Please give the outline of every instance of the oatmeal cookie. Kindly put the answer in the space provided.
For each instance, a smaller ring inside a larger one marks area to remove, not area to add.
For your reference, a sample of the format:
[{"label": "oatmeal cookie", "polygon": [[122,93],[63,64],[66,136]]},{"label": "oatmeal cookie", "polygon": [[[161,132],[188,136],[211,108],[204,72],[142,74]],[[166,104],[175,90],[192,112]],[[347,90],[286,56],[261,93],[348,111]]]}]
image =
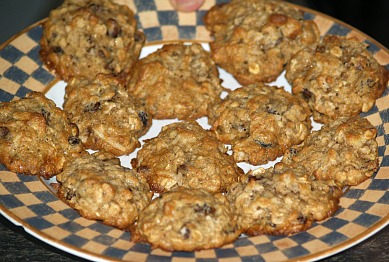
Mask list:
[{"label": "oatmeal cookie", "polygon": [[215,105],[210,111],[209,116],[209,122],[220,140],[224,143],[232,144],[233,156],[236,162],[248,162],[254,165],[264,164],[279,157],[289,148],[293,145],[301,143],[309,133],[311,129],[310,111],[308,105],[304,100],[285,91],[282,87],[270,86],[260,83],[253,85],[245,86],[234,90],[220,103]]},{"label": "oatmeal cookie", "polygon": [[203,129],[198,123],[194,122],[181,122],[175,123],[165,126],[157,137],[146,141],[142,148],[138,151],[137,158],[131,161],[133,168],[145,176],[152,190],[156,192],[166,192],[177,186],[181,186],[191,188],[201,188],[213,193],[218,192],[225,192],[228,188],[243,172],[236,164],[231,156],[226,153],[227,149],[212,133]]},{"label": "oatmeal cookie", "polygon": [[132,240],[136,242],[146,242],[151,244],[153,248],[160,248],[167,251],[192,251],[222,247],[220,246],[230,243],[239,237],[240,232],[237,228],[235,216],[225,196],[218,194],[213,195],[206,191],[201,189],[195,189],[179,188],[173,191],[161,194],[158,198],[154,199],[150,205],[141,213],[132,233]]},{"label": "oatmeal cookie", "polygon": [[146,133],[150,126],[152,121],[144,107],[128,94],[124,87],[121,86],[119,80],[111,76],[107,75],[99,74],[93,81],[85,78],[72,78],[66,87],[64,109],[68,114],[71,121],[77,125],[80,131],[80,137],[86,148],[97,150],[104,150],[112,153],[118,156],[128,154],[135,150],[135,148],[140,147],[139,137]]},{"label": "oatmeal cookie", "polygon": [[258,235],[262,234],[279,235],[289,235],[306,230],[311,226],[314,221],[319,221],[328,218],[338,209],[339,199],[342,193],[341,189],[336,187],[332,187],[319,180],[312,179],[309,173],[303,168],[296,167],[292,168],[279,163],[275,167],[266,170],[262,169],[258,169],[251,171],[246,179],[243,179],[230,190],[227,197],[232,204],[232,207],[238,216],[238,225],[241,230],[248,235]]},{"label": "oatmeal cookie", "polygon": [[40,54],[43,62],[60,78],[67,81],[73,76],[81,76],[93,79],[97,73],[113,74],[117,76],[126,76],[134,63],[138,58],[145,41],[144,33],[137,31],[137,22],[135,19],[133,11],[126,6],[117,4],[110,0],[67,0],[57,9],[52,10],[47,20],[43,25],[43,35],[40,42],[41,49]]},{"label": "oatmeal cookie", "polygon": [[315,176],[319,180],[325,181],[328,185],[341,187],[357,185],[361,183],[373,175],[378,169],[379,164],[378,153],[378,146],[375,139],[377,132],[375,128],[367,119],[357,116],[349,118],[340,118],[328,124],[323,126],[321,130],[312,132],[302,144],[293,147],[287,151],[282,161],[289,166],[302,166]]},{"label": "oatmeal cookie", "polygon": [[128,82],[128,90],[130,94],[145,102],[146,108],[155,119],[177,118],[183,120],[192,120],[206,115],[208,110],[212,105],[220,100],[220,95],[223,90],[217,68],[210,56],[202,47],[200,44],[194,43],[190,45],[185,45],[181,43],[163,45],[162,48],[142,59],[137,63]]},{"label": "oatmeal cookie", "polygon": [[289,62],[291,56],[303,48],[317,44],[320,38],[320,34],[317,26],[312,20],[303,20],[303,13],[292,6],[284,2],[275,0],[233,0],[226,4],[220,4],[213,7],[207,12],[204,19],[206,27],[214,37],[214,41],[210,43],[211,52],[212,56],[216,63],[234,76],[242,85],[246,85],[261,82],[270,82],[276,79],[284,69],[285,65]]},{"label": "oatmeal cookie", "polygon": [[65,113],[61,109],[56,107],[55,103],[47,98],[41,93],[35,92],[31,92],[23,99],[0,103],[0,162],[4,164],[10,171],[23,173],[27,175],[36,175],[49,178],[61,172],[65,164],[73,158],[78,157],[86,152],[78,135],[78,130],[76,125],[70,123]]},{"label": "oatmeal cookie", "polygon": [[354,116],[362,112],[368,112],[387,87],[388,79],[388,71],[376,61],[372,54],[367,49],[367,45],[358,41],[357,39],[331,35],[327,35],[316,48],[307,48],[296,54],[286,68],[286,77],[288,81],[292,86],[292,92],[301,96],[307,101],[313,113],[314,121],[322,123],[327,123],[339,117],[349,117]]},{"label": "oatmeal cookie", "polygon": [[127,229],[137,220],[139,213],[149,204],[152,195],[144,178],[134,171],[123,167],[112,162],[110,158],[105,159],[106,155],[101,156],[88,155],[75,159],[64,168],[63,172],[57,175],[59,197],[77,211],[84,217],[88,219],[101,220],[105,224],[123,229]]}]

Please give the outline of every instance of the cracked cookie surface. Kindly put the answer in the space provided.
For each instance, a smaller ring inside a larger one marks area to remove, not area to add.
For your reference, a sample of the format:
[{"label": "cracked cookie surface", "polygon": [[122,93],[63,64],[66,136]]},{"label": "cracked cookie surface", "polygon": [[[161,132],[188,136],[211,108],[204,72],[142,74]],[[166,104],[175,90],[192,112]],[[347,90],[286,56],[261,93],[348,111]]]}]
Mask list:
[{"label": "cracked cookie surface", "polygon": [[76,159],[65,167],[62,173],[57,176],[58,184],[58,193],[59,197],[77,211],[84,217],[88,219],[99,220],[108,225],[117,227],[121,229],[127,229],[137,220],[139,213],[149,204],[152,195],[144,178],[134,171],[123,167],[110,158],[105,154],[99,155],[86,155]]},{"label": "cracked cookie surface", "polygon": [[204,19],[206,27],[214,37],[214,41],[210,43],[211,51],[212,56],[216,63],[230,73],[243,85],[252,84],[258,82],[270,82],[276,79],[281,73],[293,54],[297,53],[302,48],[314,45],[319,41],[320,37],[319,31],[316,24],[312,21],[303,19],[303,13],[292,6],[284,2],[272,0],[234,0],[228,3],[216,5],[207,12]]},{"label": "cracked cookie surface", "polygon": [[273,168],[265,169],[257,169],[250,172],[248,177],[244,178],[229,191],[227,196],[238,216],[238,226],[245,233],[249,235],[259,235],[263,234],[280,235],[290,235],[307,229],[311,226],[313,222],[322,220],[330,216],[338,209],[339,199],[342,194],[342,190],[340,188],[328,186],[325,182],[312,178],[307,170],[297,167],[291,168],[285,165],[279,163]]},{"label": "cracked cookie surface", "polygon": [[52,10],[48,18],[43,25],[43,35],[40,42],[41,49],[40,54],[42,59],[49,69],[54,71],[57,77],[67,81],[73,76],[81,76],[93,79],[99,73],[111,74],[126,77],[133,64],[138,58],[145,41],[145,38],[142,32],[137,31],[137,23],[133,11],[126,6],[117,4],[110,0],[66,0],[63,4],[56,9]]},{"label": "cracked cookie surface", "polygon": [[86,152],[78,135],[78,130],[77,126],[71,123],[64,111],[57,107],[54,102],[47,98],[41,93],[35,92],[31,92],[23,99],[0,103],[0,162],[4,164],[10,171],[23,173],[29,175],[36,175],[49,178],[61,172],[65,164],[73,158],[78,157]]},{"label": "cracked cookie surface", "polygon": [[389,74],[387,70],[377,62],[373,56],[368,50],[366,44],[360,42],[356,39],[332,35],[327,35],[316,48],[311,48],[303,49],[294,56],[286,68],[286,78],[291,85],[293,93],[302,97],[307,101],[313,113],[314,121],[322,123],[327,123],[339,117],[349,117],[357,115],[362,112],[368,112],[373,106],[377,98],[379,98],[387,87]]},{"label": "cracked cookie surface", "polygon": [[86,148],[97,150],[104,150],[118,156],[128,154],[135,150],[135,148],[140,147],[139,137],[146,133],[150,126],[152,121],[145,109],[140,103],[130,96],[117,79],[108,75],[99,74],[95,79],[91,80],[84,78],[72,78],[66,87],[64,110],[68,113],[70,120],[78,126],[80,132],[79,136]]},{"label": "cracked cookie surface", "polygon": [[293,147],[287,151],[282,161],[289,166],[299,166],[305,168],[319,180],[325,181],[328,185],[341,187],[358,185],[370,177],[377,171],[379,166],[378,149],[378,145],[376,140],[377,130],[367,119],[356,116],[349,118],[339,118],[324,126],[318,131],[313,131],[302,144]]},{"label": "cracked cookie surface", "polygon": [[233,155],[236,162],[247,162],[254,165],[264,164],[279,157],[289,148],[293,145],[301,143],[309,133],[311,129],[310,111],[306,102],[302,99],[287,92],[282,87],[270,86],[260,83],[253,85],[245,86],[234,90],[220,103],[215,105],[210,111],[209,116],[209,122],[212,126],[211,130],[215,131],[218,138],[224,143],[232,145]]},{"label": "cracked cookie surface", "polygon": [[162,194],[157,198],[140,214],[139,219],[132,232],[132,240],[136,242],[146,242],[151,244],[153,248],[160,248],[167,251],[193,251],[221,247],[222,245],[230,243],[239,237],[240,232],[237,228],[235,216],[225,196],[221,194],[213,194],[201,189],[178,188],[173,191],[167,192]]},{"label": "cracked cookie surface", "polygon": [[143,58],[136,64],[128,81],[127,87],[130,94],[145,102],[146,108],[155,119],[162,119],[177,118],[183,120],[193,120],[206,115],[208,110],[212,105],[220,100],[220,95],[223,90],[217,68],[207,51],[204,50],[200,44],[194,43],[190,45],[185,45],[181,43],[167,44],[163,47]]},{"label": "cracked cookie surface", "polygon": [[212,132],[204,130],[197,122],[187,122],[185,121],[171,124],[164,126],[158,136],[146,141],[142,148],[138,151],[137,158],[131,161],[133,168],[145,176],[152,190],[156,192],[166,192],[178,186],[193,188],[201,188],[213,193],[218,192],[225,192],[228,188],[243,172],[236,164],[231,156],[227,154],[227,148],[214,136]]}]

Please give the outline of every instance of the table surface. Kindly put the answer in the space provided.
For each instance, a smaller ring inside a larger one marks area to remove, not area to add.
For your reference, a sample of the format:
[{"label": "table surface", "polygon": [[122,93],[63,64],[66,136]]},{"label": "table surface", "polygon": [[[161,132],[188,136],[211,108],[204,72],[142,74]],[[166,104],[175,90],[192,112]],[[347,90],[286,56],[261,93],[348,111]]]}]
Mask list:
[{"label": "table surface", "polygon": [[[45,243],[26,233],[22,227],[16,226],[0,215],[0,261],[56,261],[60,262],[75,261],[83,261],[83,259],[64,252]],[[47,16],[49,10],[59,5],[63,1],[59,0],[15,0],[11,1],[0,1],[0,45],[10,37],[26,27]],[[321,261],[367,261],[371,259],[374,261],[389,261],[389,227],[386,227],[371,237],[351,248],[323,260]],[[23,17],[23,19],[15,19],[15,17]],[[25,8],[19,8],[22,4]]]}]

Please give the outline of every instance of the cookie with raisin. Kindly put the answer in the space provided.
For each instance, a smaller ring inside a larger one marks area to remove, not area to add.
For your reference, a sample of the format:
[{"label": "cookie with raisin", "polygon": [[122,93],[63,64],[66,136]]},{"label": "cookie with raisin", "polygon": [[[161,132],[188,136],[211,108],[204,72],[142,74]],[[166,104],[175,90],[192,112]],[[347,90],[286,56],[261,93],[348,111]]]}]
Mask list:
[{"label": "cookie with raisin", "polygon": [[319,131],[313,131],[302,144],[295,146],[288,150],[281,161],[290,166],[300,166],[305,168],[316,177],[316,179],[324,181],[331,186],[345,187],[358,185],[372,176],[379,168],[378,145],[376,139],[377,131],[373,125],[366,119],[359,116],[349,118],[339,118],[322,127]]},{"label": "cookie with raisin", "polygon": [[307,48],[297,53],[292,59],[286,68],[286,78],[291,85],[293,93],[302,97],[307,101],[313,113],[314,121],[322,123],[328,123],[339,117],[349,117],[357,115],[362,112],[368,112],[374,105],[377,98],[379,98],[387,87],[389,74],[385,67],[379,64],[367,48],[367,44],[360,42],[355,38],[350,38],[332,35],[327,35],[316,48]]},{"label": "cookie with raisin", "polygon": [[112,74],[119,77],[126,77],[135,61],[139,58],[140,53],[145,41],[145,35],[137,29],[137,23],[133,11],[124,5],[117,4],[110,0],[65,0],[63,4],[56,9],[52,10],[48,18],[43,25],[43,33],[40,43],[41,48],[40,55],[42,60],[49,69],[53,71],[61,79],[67,81],[74,76],[81,76],[92,79],[99,73]]},{"label": "cookie with raisin", "polygon": [[342,190],[337,187],[331,187],[324,182],[313,178],[308,171],[303,168],[297,167],[292,168],[286,165],[279,163],[273,168],[265,169],[260,168],[250,172],[228,192],[228,199],[232,203],[232,207],[238,216],[238,226],[246,234],[251,236],[264,234],[277,235],[289,235],[306,230],[316,221],[320,221],[329,217],[339,208],[339,199],[342,194]]},{"label": "cookie with raisin", "polygon": [[311,128],[310,111],[306,102],[302,99],[286,91],[282,87],[272,86],[268,86],[262,83],[242,87],[230,92],[226,98],[211,109],[209,115],[209,122],[212,126],[211,129],[216,133],[218,138],[224,143],[232,145],[233,155],[236,162],[247,162],[254,165],[264,164],[283,155],[285,151],[293,145],[300,144],[307,136],[310,132]]},{"label": "cookie with raisin", "polygon": [[166,119],[177,118],[181,120],[193,120],[201,117],[206,116],[208,110],[212,105],[220,100],[220,96],[222,91],[221,82],[217,68],[207,51],[204,50],[200,44],[194,43],[190,45],[186,45],[182,43],[176,43],[174,44],[167,44],[144,58],[139,60],[134,68],[127,84],[127,87],[130,94],[143,101],[148,112],[156,119]]},{"label": "cookie with raisin", "polygon": [[167,251],[186,251],[190,252],[198,250],[217,248],[232,242],[238,238],[240,234],[236,222],[235,215],[228,202],[225,196],[219,193],[214,195],[202,189],[177,188],[173,191],[167,192],[162,194],[151,202],[151,204],[142,211],[136,224],[132,230],[132,240],[136,242],[145,242],[150,244],[154,248],[160,248]]},{"label": "cookie with raisin", "polygon": [[109,75],[99,74],[95,79],[91,80],[79,77],[71,79],[65,89],[64,109],[68,114],[70,120],[78,126],[80,132],[79,136],[86,148],[97,150],[104,150],[117,156],[129,154],[140,146],[139,137],[146,133],[151,125],[152,119],[141,104],[127,93],[125,89],[117,78]]},{"label": "cookie with raisin", "polygon": [[201,188],[213,193],[226,191],[232,183],[234,183],[243,172],[236,164],[231,155],[227,154],[227,148],[216,138],[212,132],[205,130],[196,122],[185,121],[170,124],[163,127],[158,136],[146,141],[142,147],[138,152],[136,158],[131,161],[133,168],[145,176],[152,190],[156,192],[166,192],[178,186],[190,188]]},{"label": "cookie with raisin", "polygon": [[211,54],[216,63],[230,73],[243,85],[253,84],[259,82],[270,82],[276,79],[281,73],[292,56],[303,48],[316,45],[320,39],[320,33],[318,28],[314,21],[310,20],[304,20],[303,12],[285,2],[276,0],[233,0],[228,3],[215,5],[206,14],[204,20],[206,27],[211,33],[214,39],[210,44]]},{"label": "cookie with raisin", "polygon": [[64,111],[57,107],[53,101],[45,97],[42,93],[36,92],[31,92],[23,98],[9,102],[0,103],[0,162],[6,166],[10,171],[22,173],[28,175],[35,175],[49,178],[61,172],[65,164],[69,162],[72,158],[76,158],[86,153],[81,140],[78,135],[78,129],[76,125],[71,123]]},{"label": "cookie with raisin", "polygon": [[58,185],[57,185],[59,197],[77,211],[85,218],[93,220],[99,220],[108,225],[123,229],[128,229],[137,219],[141,211],[148,205],[151,200],[152,195],[148,185],[143,177],[134,171],[121,166],[114,160],[116,159],[106,153],[102,155],[87,155],[75,159],[65,167],[63,171],[57,176]]}]

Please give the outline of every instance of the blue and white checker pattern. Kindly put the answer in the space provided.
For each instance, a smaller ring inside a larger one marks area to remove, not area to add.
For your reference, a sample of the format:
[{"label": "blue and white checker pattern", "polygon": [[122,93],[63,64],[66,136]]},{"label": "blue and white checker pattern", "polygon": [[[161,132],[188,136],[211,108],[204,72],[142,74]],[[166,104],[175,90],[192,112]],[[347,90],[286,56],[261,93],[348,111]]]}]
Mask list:
[{"label": "blue and white checker pattern", "polygon": [[[232,259],[243,261],[259,261],[301,259],[313,259],[326,252],[331,253],[346,245],[358,241],[371,231],[388,223],[389,205],[389,156],[388,152],[389,136],[389,97],[387,91],[377,102],[374,108],[363,116],[369,119],[376,127],[378,131],[377,139],[379,146],[380,169],[371,179],[356,187],[352,187],[341,199],[341,207],[332,218],[315,224],[307,231],[288,237],[277,237],[265,235],[240,239],[233,243],[222,248],[195,252],[165,252],[158,249],[152,250],[148,244],[136,244],[130,241],[130,233],[107,226],[99,222],[84,219],[75,211],[58,199],[40,178],[16,174],[8,171],[0,164],[0,209],[28,229],[50,241],[54,241],[66,247],[82,253],[109,260],[156,261],[215,261],[225,259]],[[39,40],[42,34],[42,27],[38,24],[20,35],[0,50],[0,101],[10,101],[24,96],[31,91],[46,91],[56,80],[55,76],[44,67],[39,57]],[[213,4],[227,1],[208,1],[199,11],[192,13],[176,13],[166,1],[138,0],[118,0],[119,3],[127,4],[135,13],[139,23],[139,28],[145,32],[148,44],[179,40],[210,41],[210,37],[204,26],[202,17]],[[323,35],[332,34],[355,36],[369,44],[369,49],[375,56],[378,61],[389,69],[389,52],[367,36],[341,23],[335,23],[332,19],[312,11],[308,11],[304,18],[315,20]]]}]

